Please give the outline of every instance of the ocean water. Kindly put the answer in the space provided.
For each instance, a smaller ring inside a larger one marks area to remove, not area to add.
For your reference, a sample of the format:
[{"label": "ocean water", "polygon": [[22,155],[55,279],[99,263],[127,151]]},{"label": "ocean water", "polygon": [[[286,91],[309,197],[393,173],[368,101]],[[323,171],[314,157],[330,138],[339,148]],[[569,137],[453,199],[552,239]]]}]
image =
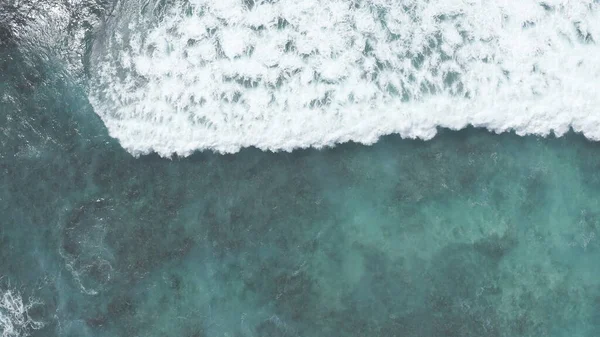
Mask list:
[{"label": "ocean water", "polygon": [[[542,68],[553,56],[562,56],[561,68],[546,68],[537,75],[521,72],[516,82],[486,86],[469,76],[479,63],[460,63],[465,88],[452,92],[437,82],[437,92],[405,97],[374,87],[375,96],[308,105],[291,97],[313,97],[292,76],[272,88],[262,82],[247,87],[249,100],[259,100],[259,89],[272,95],[269,105],[218,100],[184,106],[182,99],[205,65],[211,72],[232,70],[245,46],[232,43],[215,59],[184,72],[177,51],[200,52],[202,38],[188,46],[189,36],[175,30],[211,22],[201,18],[200,8],[236,37],[275,6],[292,5],[284,1],[244,2],[247,13],[237,9],[238,2],[187,2],[185,8],[177,2],[149,2],[138,11],[138,2],[48,3],[44,14],[14,0],[0,16],[0,336],[145,336],[253,336],[410,337],[475,336],[589,337],[600,335],[600,143],[595,141],[598,128],[597,64],[598,1],[548,1],[540,10],[493,2],[452,3],[432,13],[428,2],[402,2],[411,15],[434,17],[444,10],[456,14],[460,24],[487,23],[493,66],[520,67],[526,55]],[[320,27],[314,6],[342,6],[335,1],[310,3],[294,18],[342,40],[384,34],[360,20],[349,27]],[[137,40],[145,50],[164,31],[184,40],[186,46],[153,47],[152,66],[130,86],[135,69],[122,66],[139,55],[121,44]],[[534,53],[520,56],[510,48],[513,15],[535,16],[536,22],[520,28],[553,27],[540,37]],[[370,82],[346,68],[315,85],[368,90]],[[534,77],[547,84],[546,89],[515,102],[513,112],[499,108],[528,89]],[[336,40],[313,41],[319,51],[302,58],[304,68],[325,60],[312,58],[335,46]],[[258,46],[278,34],[267,26],[242,41]],[[371,1],[383,17],[397,9],[393,2]],[[480,20],[494,8],[507,15],[506,23]],[[315,33],[299,31],[288,16],[285,33],[297,38]],[[566,46],[557,41],[560,32],[583,34]],[[227,89],[226,80],[200,84],[217,93]],[[207,128],[196,122],[209,115],[222,121]],[[159,80],[169,71],[184,87]],[[392,115],[395,105],[413,109],[411,113]],[[99,69],[120,68],[112,79]],[[95,59],[104,45],[108,60]],[[178,117],[184,109],[194,115],[191,120]],[[146,12],[158,17],[157,21],[143,21]],[[469,86],[480,91],[460,98]],[[403,74],[390,64],[388,76]],[[141,30],[130,22],[137,21],[151,26]],[[243,118],[235,109],[247,109],[249,120]],[[246,58],[274,56],[268,51]],[[394,53],[401,47],[385,40]],[[426,109],[435,105],[445,114]],[[261,107],[265,115],[252,114]]]}]

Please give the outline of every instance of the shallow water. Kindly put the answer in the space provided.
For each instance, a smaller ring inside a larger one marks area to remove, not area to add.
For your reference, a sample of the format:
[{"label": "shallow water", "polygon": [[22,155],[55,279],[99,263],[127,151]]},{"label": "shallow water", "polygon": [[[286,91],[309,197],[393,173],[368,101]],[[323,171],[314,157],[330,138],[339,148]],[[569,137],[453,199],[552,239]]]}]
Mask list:
[{"label": "shallow water", "polygon": [[[54,67],[16,49],[4,47],[0,60],[0,289],[5,294],[21,295],[27,316],[0,304],[1,331],[6,336],[387,336],[591,336],[600,335],[600,251],[597,237],[600,224],[600,145],[573,133],[561,138],[520,137],[513,134],[496,135],[482,130],[445,131],[429,142],[386,137],[371,147],[349,143],[325,150],[302,150],[289,153],[269,153],[250,148],[231,156],[199,152],[187,158],[164,159],[154,155],[132,158],[108,133],[86,99],[85,92]],[[42,321],[42,327],[27,324]]]}]

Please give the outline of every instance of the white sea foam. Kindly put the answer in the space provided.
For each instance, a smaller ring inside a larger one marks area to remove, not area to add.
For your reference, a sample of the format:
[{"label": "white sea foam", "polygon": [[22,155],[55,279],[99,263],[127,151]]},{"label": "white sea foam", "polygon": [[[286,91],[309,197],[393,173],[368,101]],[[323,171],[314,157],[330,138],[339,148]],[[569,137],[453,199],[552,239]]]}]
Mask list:
[{"label": "white sea foam", "polygon": [[561,135],[571,127],[591,139],[600,140],[600,4],[597,0],[548,0],[544,1],[474,0],[427,1],[423,0],[190,0],[183,3],[164,6],[133,1],[127,3],[98,36],[93,53],[89,100],[112,134],[130,153],[139,154],[154,151],[162,155],[187,155],[199,149],[233,152],[251,146],[274,151],[306,147],[321,147],[352,140],[372,144],[382,135],[397,133],[404,137],[429,139],[435,135],[437,126],[459,129],[469,125],[484,127],[496,132],[515,130],[518,134]]},{"label": "white sea foam", "polygon": [[28,311],[35,306],[41,304],[38,300],[31,299],[26,303],[19,292],[7,290],[0,293],[0,337],[21,337],[28,336],[32,330],[37,330],[43,327],[44,324],[31,318]]}]

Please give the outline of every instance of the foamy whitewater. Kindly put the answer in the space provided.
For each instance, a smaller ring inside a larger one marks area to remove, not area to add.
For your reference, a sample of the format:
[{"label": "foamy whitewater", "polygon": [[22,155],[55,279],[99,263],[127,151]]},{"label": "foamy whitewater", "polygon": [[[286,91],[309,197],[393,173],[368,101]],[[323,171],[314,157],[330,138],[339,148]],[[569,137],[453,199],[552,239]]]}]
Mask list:
[{"label": "foamy whitewater", "polygon": [[43,323],[35,320],[30,317],[28,311],[33,307],[40,304],[37,300],[31,300],[27,303],[22,299],[21,294],[15,291],[8,290],[0,291],[0,337],[22,337],[29,336],[31,331],[41,329],[44,325]]},{"label": "foamy whitewater", "polygon": [[250,0],[189,0],[184,3],[156,5],[147,1],[128,1],[120,6],[97,36],[91,58],[90,101],[112,135],[131,153],[135,155],[154,151],[163,156],[191,154],[195,150],[209,149],[221,152],[234,152],[250,146],[273,151],[326,146],[348,141],[372,144],[382,135],[397,133],[404,137],[429,139],[435,135],[438,126],[456,129],[471,125],[497,132],[515,130],[517,134],[561,135],[571,128],[594,140],[600,140],[600,7],[598,0],[501,1],[453,0],[438,1],[358,0],[255,1]]}]

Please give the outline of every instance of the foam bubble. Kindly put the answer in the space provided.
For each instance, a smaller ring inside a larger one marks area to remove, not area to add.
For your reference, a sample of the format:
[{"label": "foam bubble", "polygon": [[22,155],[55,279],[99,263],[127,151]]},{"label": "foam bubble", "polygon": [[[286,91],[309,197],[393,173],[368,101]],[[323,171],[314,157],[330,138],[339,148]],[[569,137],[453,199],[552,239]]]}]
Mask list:
[{"label": "foam bubble", "polygon": [[36,321],[29,316],[29,310],[35,306],[42,304],[35,299],[31,299],[27,302],[24,301],[20,293],[15,291],[7,290],[0,295],[0,337],[22,337],[29,336],[32,330],[39,330],[44,326],[43,322]]},{"label": "foam bubble", "polygon": [[249,146],[272,151],[329,146],[350,140],[370,144],[382,135],[397,133],[404,137],[429,139],[435,135],[437,126],[459,129],[469,125],[484,127],[496,132],[515,130],[518,134],[561,135],[571,128],[595,140],[600,140],[600,50],[596,42],[600,37],[600,2],[591,0],[513,1],[449,0],[445,2],[381,0],[240,1],[234,0],[190,0],[167,8],[130,2],[107,25],[93,52],[89,100],[112,134],[130,152],[135,155],[154,151],[162,155],[188,155],[196,150],[209,149],[221,152],[235,152]]}]

